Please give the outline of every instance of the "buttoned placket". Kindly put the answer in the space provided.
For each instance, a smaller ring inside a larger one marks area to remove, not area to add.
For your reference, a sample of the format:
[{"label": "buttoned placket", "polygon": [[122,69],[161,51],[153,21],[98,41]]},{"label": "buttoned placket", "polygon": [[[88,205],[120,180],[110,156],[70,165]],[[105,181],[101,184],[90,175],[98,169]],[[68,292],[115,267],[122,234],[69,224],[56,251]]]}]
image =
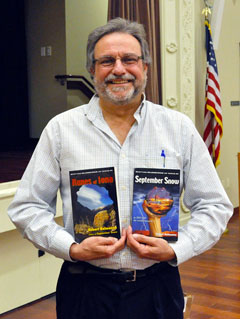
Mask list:
[{"label": "buttoned placket", "polygon": [[[136,120],[130,130],[122,146],[119,141],[106,122],[101,111],[100,106],[96,107],[95,101],[93,101],[92,107],[88,112],[87,116],[94,126],[104,134],[106,139],[109,139],[110,146],[115,148],[115,153],[117,157],[115,163],[117,163],[116,168],[117,174],[118,196],[118,201],[120,216],[121,228],[127,228],[131,224],[132,202],[132,192],[130,189],[130,183],[129,174],[131,175],[130,169],[130,164],[131,148],[133,147],[131,144],[132,138],[131,138],[138,128],[142,117],[142,110],[143,102],[139,108],[134,115]],[[131,264],[131,252],[129,248],[125,247],[126,248],[118,253],[119,257],[119,264],[122,265]]]},{"label": "buttoned placket", "polygon": [[[108,125],[105,121],[102,114],[100,109],[99,112],[92,122],[94,125],[112,140],[114,141],[115,145],[118,149],[118,161],[117,174],[118,196],[118,201],[120,213],[121,223],[121,228],[127,228],[131,223],[131,213],[132,209],[131,205],[132,201],[131,195],[129,181],[129,172],[130,168],[129,165],[130,147],[131,147],[130,143],[132,134],[136,131],[138,124],[139,117],[137,113],[137,119],[131,128],[123,144],[121,145],[117,138]],[[122,258],[126,260],[126,259],[131,258],[131,255],[129,249],[125,249],[119,253],[120,260],[120,264]]]}]

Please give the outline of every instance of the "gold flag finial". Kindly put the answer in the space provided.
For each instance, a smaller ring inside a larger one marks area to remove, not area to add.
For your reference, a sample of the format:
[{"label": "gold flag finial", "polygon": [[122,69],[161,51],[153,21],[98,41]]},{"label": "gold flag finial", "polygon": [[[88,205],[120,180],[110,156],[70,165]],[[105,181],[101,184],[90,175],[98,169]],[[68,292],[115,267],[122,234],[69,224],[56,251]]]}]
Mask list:
[{"label": "gold flag finial", "polygon": [[206,15],[205,16],[205,18],[207,18],[209,13],[210,14],[211,14],[211,10],[210,7],[206,7],[202,10],[202,14]]},{"label": "gold flag finial", "polygon": [[205,16],[205,18],[207,18],[209,13],[210,14],[211,14],[211,10],[212,6],[209,4],[207,0],[204,0],[205,6],[206,7],[202,10],[202,14],[206,15]]}]

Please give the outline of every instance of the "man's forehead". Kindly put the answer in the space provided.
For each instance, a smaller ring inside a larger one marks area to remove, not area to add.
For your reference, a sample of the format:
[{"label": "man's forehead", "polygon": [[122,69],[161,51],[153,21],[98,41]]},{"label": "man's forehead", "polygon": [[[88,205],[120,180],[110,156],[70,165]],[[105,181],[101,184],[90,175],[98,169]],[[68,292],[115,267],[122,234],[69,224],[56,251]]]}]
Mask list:
[{"label": "man's forehead", "polygon": [[112,50],[117,49],[115,50],[124,49],[128,49],[126,48],[137,50],[141,52],[141,47],[139,41],[133,36],[127,33],[119,32],[114,32],[103,36],[102,38],[98,40],[95,47],[95,51],[98,51],[98,49],[103,50]]}]

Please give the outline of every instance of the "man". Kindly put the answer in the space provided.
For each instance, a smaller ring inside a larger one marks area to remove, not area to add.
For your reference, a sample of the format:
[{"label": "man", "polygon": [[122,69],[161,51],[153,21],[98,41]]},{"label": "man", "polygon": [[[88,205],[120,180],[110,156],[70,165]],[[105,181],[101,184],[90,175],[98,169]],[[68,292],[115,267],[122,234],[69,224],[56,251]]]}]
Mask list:
[{"label": "man", "polygon": [[[52,119],[44,130],[38,145],[23,177],[15,198],[9,209],[9,216],[22,233],[37,247],[65,260],[60,275],[57,288],[57,318],[145,318],[178,319],[183,318],[183,295],[177,265],[213,246],[222,234],[232,213],[232,206],[218,178],[207,149],[191,121],[181,113],[173,111],[145,100],[144,94],[150,57],[143,26],[118,18],[95,30],[89,35],[87,51],[87,68],[93,77],[97,94],[89,103],[59,115]],[[135,167],[163,168],[161,153],[163,149],[166,156],[165,167],[181,170],[181,190],[184,190],[184,203],[191,211],[192,217],[188,224],[180,228],[178,242],[169,244],[166,240],[132,233],[131,224],[131,216],[133,185],[133,171]],[[119,201],[121,214],[122,234],[120,239],[109,237],[90,237],[77,244],[74,239],[69,180],[69,171],[104,167],[115,166],[118,174]],[[64,228],[54,222],[56,195],[59,188],[62,195]]]}]

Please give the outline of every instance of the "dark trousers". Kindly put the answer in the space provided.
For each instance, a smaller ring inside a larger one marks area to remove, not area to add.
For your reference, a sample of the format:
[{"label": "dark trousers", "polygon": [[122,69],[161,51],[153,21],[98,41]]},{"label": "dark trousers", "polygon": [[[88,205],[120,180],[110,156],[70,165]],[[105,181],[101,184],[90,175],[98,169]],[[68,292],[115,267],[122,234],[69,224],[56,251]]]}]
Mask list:
[{"label": "dark trousers", "polygon": [[179,268],[170,266],[168,263],[161,263],[159,268],[155,273],[139,278],[133,282],[128,282],[105,276],[94,276],[75,273],[69,270],[74,264],[65,261],[61,270],[57,286],[56,298],[57,304],[57,319],[103,319],[170,319],[182,319],[183,315],[184,299],[178,269]]}]

